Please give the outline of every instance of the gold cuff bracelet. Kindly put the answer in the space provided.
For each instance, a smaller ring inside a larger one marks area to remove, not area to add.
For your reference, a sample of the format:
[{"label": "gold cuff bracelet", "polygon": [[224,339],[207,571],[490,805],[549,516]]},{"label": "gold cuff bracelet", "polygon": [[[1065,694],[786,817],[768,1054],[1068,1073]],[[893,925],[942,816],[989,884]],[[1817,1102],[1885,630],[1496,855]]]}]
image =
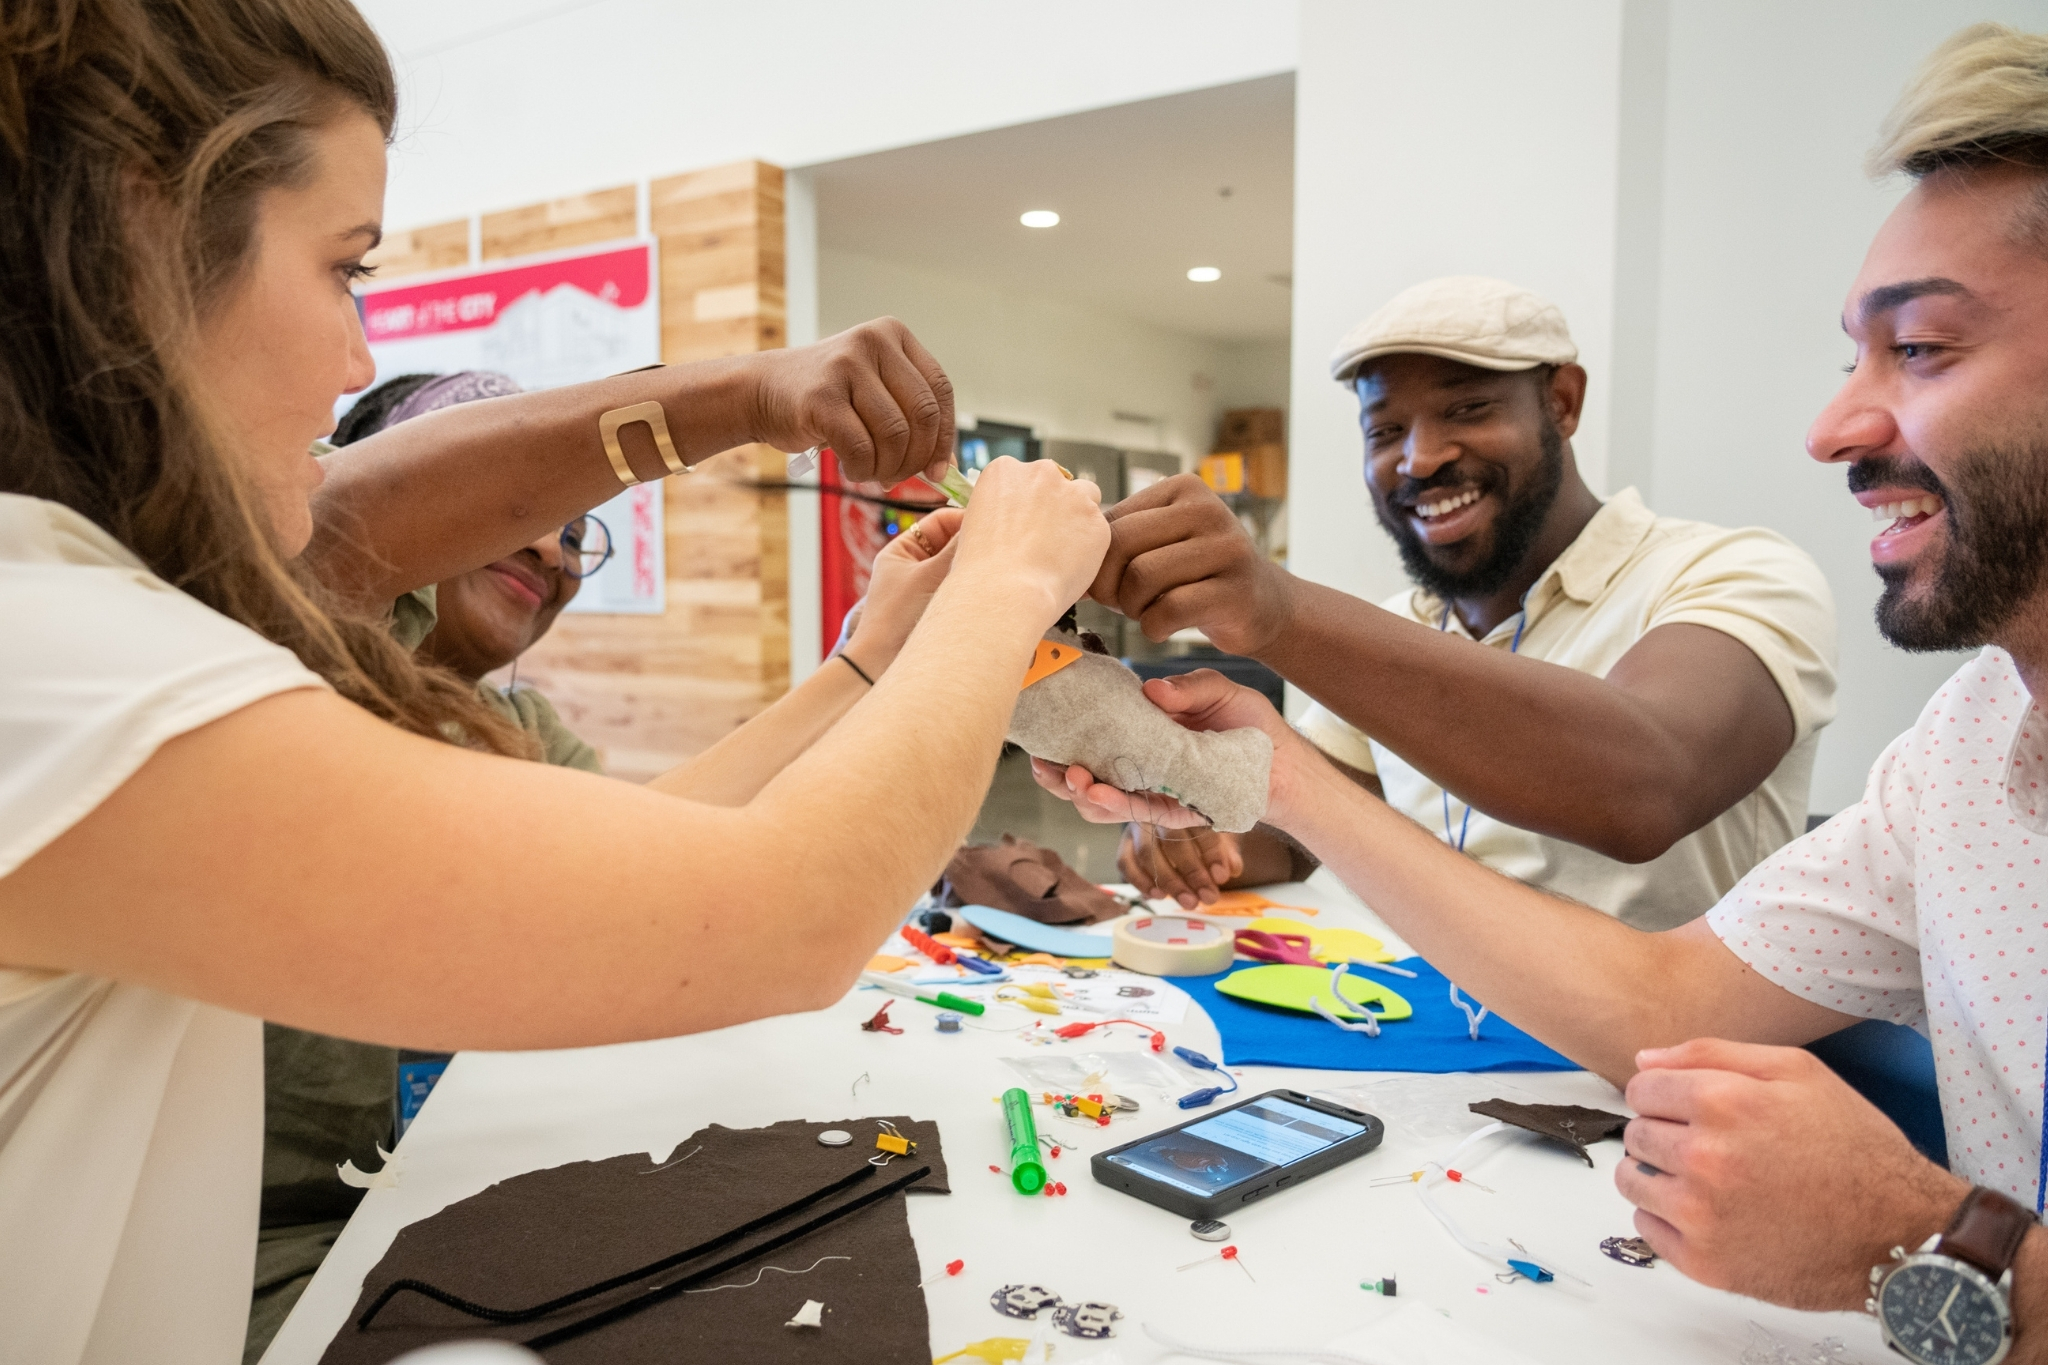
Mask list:
[{"label": "gold cuff bracelet", "polygon": [[641,482],[628,463],[618,438],[620,427],[637,422],[645,423],[670,474],[683,474],[690,468],[682,461],[671,440],[662,404],[651,400],[607,411],[600,415],[599,426],[602,442],[613,469],[623,485],[630,486]]}]

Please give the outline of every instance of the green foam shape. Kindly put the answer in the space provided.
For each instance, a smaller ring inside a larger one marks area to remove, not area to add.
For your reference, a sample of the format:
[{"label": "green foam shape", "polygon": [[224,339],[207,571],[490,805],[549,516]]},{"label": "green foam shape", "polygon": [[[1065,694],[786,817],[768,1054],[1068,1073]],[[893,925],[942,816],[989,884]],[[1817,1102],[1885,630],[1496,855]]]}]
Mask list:
[{"label": "green foam shape", "polygon": [[1337,1016],[1348,1020],[1361,1018],[1364,1005],[1382,1022],[1404,1021],[1412,1016],[1412,1006],[1400,995],[1381,983],[1349,973],[1341,979],[1342,1006],[1331,1001],[1329,986],[1331,972],[1329,968],[1278,964],[1241,969],[1216,984],[1217,991],[1243,1001],[1314,1014],[1312,1002],[1320,996]]}]

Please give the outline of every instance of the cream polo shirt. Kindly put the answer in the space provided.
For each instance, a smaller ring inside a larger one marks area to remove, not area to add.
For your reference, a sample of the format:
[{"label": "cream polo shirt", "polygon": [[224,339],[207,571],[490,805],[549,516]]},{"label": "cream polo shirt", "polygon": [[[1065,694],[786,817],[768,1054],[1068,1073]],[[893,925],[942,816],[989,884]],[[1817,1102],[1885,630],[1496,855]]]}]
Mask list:
[{"label": "cream polo shirt", "polygon": [[1871,772],[1861,802],[1759,865],[1708,915],[1712,929],[1733,952],[1771,981],[1845,1014],[1890,1020],[1917,1029],[1932,1041],[1951,1170],[2040,1210],[2042,1184],[2044,1047],[2048,1041],[2048,883],[2048,721],[2003,651],[1987,648],[1949,678],[1910,729],[1886,748]]},{"label": "cream polo shirt", "polygon": [[[1581,846],[1500,822],[1463,804],[1432,781],[1390,750],[1318,703],[1297,726],[1318,748],[1352,767],[1377,774],[1389,804],[1456,845],[1463,830],[1465,851],[1501,873],[1593,906],[1641,929],[1673,928],[1702,914],[1762,859],[1803,832],[1818,732],[1833,718],[1837,645],[1832,595],[1815,561],[1785,539],[1762,528],[1729,529],[1654,515],[1630,488],[1609,499],[1525,596],[1525,616],[1510,617],[1485,637],[1484,646],[1508,652],[1521,628],[1518,654],[1603,677],[1649,630],[1680,622],[1717,629],[1744,643],[1763,663],[1791,706],[1796,741],[1773,772],[1752,793],[1649,863],[1624,864]],[[1381,604],[1396,615],[1470,639],[1461,622],[1436,596],[1417,588]],[[1484,716],[1473,717],[1476,741],[1484,743]]]}]

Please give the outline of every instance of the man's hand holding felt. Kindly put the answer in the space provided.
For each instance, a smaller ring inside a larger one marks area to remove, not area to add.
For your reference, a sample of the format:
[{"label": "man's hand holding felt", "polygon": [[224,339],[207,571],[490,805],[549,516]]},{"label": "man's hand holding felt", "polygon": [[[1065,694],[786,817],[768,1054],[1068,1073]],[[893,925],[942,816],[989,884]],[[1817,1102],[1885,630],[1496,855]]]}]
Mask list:
[{"label": "man's hand holding felt", "polygon": [[1656,1251],[1687,1276],[1708,1285],[1806,1310],[1860,1309],[1869,1293],[1869,1272],[1896,1246],[1914,1247],[1946,1226],[1969,1186],[1920,1155],[1896,1125],[1804,1049],[1697,1039],[1673,1047],[1643,1050],[1626,1093],[1638,1115],[1625,1132],[1628,1155],[1615,1172],[1618,1190],[1639,1208],[1634,1225]]},{"label": "man's hand holding felt", "polygon": [[953,387],[939,364],[899,320],[884,318],[862,324],[812,346],[764,352],[748,357],[746,402],[753,439],[795,452],[816,445],[831,446],[848,480],[893,484],[920,472],[937,479],[950,463],[954,433]]},{"label": "man's hand holding felt", "polygon": [[[1268,811],[1279,809],[1287,777],[1305,757],[1321,761],[1311,746],[1291,729],[1261,693],[1234,683],[1214,670],[1203,669],[1183,675],[1147,681],[1143,686],[1145,697],[1187,730],[1220,731],[1256,726],[1275,742]],[[1084,766],[1057,764],[1033,757],[1033,776],[1042,788],[1074,804],[1078,813],[1094,824],[1117,824],[1137,820],[1169,831],[1207,825],[1205,818],[1160,793],[1130,793],[1098,781]]]},{"label": "man's hand holding felt", "polygon": [[1088,595],[1140,624],[1147,637],[1157,642],[1186,627],[1198,627],[1220,648],[1242,655],[1255,656],[1284,627],[1289,605],[1287,573],[1264,559],[1232,511],[1194,475],[1182,475],[1160,481],[1107,509],[1112,531],[1111,545]]}]

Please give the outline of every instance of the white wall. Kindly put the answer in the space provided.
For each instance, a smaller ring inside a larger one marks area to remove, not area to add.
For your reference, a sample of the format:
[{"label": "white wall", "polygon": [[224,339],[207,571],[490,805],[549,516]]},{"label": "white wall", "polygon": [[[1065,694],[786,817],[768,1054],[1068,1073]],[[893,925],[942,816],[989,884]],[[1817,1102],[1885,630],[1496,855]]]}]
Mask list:
[{"label": "white wall", "polygon": [[1043,0],[1027,7],[934,0],[890,0],[886,5],[800,0],[571,0],[358,0],[396,57],[401,78],[402,126],[387,203],[387,224],[408,227],[750,157],[796,166],[1290,70],[1296,61],[1294,0]]},{"label": "white wall", "polygon": [[1218,349],[1215,397],[1218,408],[1224,410],[1247,407],[1288,407],[1290,399],[1291,375],[1290,365],[1291,345],[1287,340],[1226,343]]},{"label": "white wall", "polygon": [[1766,524],[1793,538],[1819,560],[1836,592],[1843,636],[1841,716],[1822,741],[1811,806],[1827,812],[1855,801],[1878,750],[1909,723],[1953,662],[1891,650],[1869,622],[1877,587],[1866,557],[1871,524],[1843,492],[1842,477],[1803,458],[1803,435],[1849,358],[1837,314],[1870,235],[1900,191],[1867,183],[1858,169],[1877,123],[1913,66],[1946,33],[1983,17],[2048,29],[2048,0],[1561,0],[1541,7],[1491,0],[1413,6],[1394,0],[1303,0],[1297,117],[1292,566],[1312,577],[1374,598],[1399,589],[1402,574],[1362,491],[1354,402],[1327,378],[1324,357],[1344,329],[1403,286],[1438,273],[1489,273],[1530,285],[1563,306],[1593,380],[1587,431],[1574,444],[1596,490],[1637,484],[1660,512],[1728,524]]},{"label": "white wall", "polygon": [[[1392,544],[1376,524],[1362,483],[1355,401],[1328,378],[1327,357],[1342,334],[1399,290],[1434,275],[1485,274],[1513,280],[1546,294],[1564,309],[1588,369],[1598,377],[1610,368],[1620,0],[1560,0],[1543,6],[1503,0],[1417,5],[1400,0],[1303,0],[1297,100],[1290,538],[1290,568],[1310,578],[1378,600],[1404,582]],[[1604,484],[1607,422],[1601,405],[1593,403],[1574,447],[1595,488]]]},{"label": "white wall", "polygon": [[1834,589],[1842,632],[1840,715],[1821,743],[1812,808],[1835,811],[1859,799],[1867,770],[1885,744],[1908,726],[1956,661],[1956,655],[1909,655],[1884,643],[1871,620],[1879,585],[1869,565],[1870,517],[1847,496],[1843,473],[1805,458],[1804,431],[1840,383],[1851,349],[1839,327],[1840,308],[1872,235],[1904,188],[1871,184],[1860,171],[1878,122],[1915,66],[1938,41],[1968,23],[1988,18],[2048,29],[2048,0],[1804,0],[1679,0],[1670,7],[1651,459],[1641,478],[1660,509],[1713,522],[1768,524],[1815,555]]}]

